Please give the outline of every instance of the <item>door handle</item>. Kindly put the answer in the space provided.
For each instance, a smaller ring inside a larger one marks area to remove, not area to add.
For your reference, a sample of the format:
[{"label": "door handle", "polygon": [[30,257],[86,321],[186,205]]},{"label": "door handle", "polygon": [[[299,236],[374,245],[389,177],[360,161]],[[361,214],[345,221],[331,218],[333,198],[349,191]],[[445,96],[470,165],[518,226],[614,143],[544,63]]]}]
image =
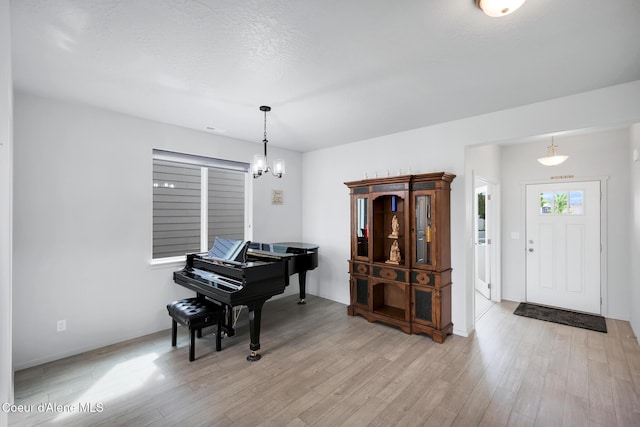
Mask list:
[{"label": "door handle", "polygon": [[530,252],[534,252],[534,249],[533,248],[529,248],[528,251]]}]

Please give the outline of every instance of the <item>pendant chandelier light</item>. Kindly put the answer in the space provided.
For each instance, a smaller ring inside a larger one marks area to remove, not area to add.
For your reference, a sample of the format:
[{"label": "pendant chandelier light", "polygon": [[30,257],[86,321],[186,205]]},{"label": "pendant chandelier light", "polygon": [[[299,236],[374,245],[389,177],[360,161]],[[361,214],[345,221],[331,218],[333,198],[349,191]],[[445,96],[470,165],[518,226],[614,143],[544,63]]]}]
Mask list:
[{"label": "pendant chandelier light", "polygon": [[569,156],[565,155],[558,155],[557,152],[558,147],[554,144],[552,136],[552,145],[547,147],[548,153],[546,157],[537,158],[538,162],[545,166],[555,166],[560,164],[567,160]]},{"label": "pendant chandelier light", "polygon": [[479,8],[483,10],[485,14],[491,17],[500,17],[505,16],[513,12],[522,6],[525,0],[476,0],[476,3]]},{"label": "pendant chandelier light", "polygon": [[254,155],[253,161],[251,166],[253,177],[257,178],[270,171],[275,177],[281,178],[285,173],[285,161],[282,159],[276,159],[273,163],[273,168],[269,167],[267,161],[267,145],[268,141],[267,136],[267,112],[271,111],[271,107],[267,106],[260,106],[260,111],[264,111],[264,136],[263,140],[264,148],[264,155],[258,154]]}]

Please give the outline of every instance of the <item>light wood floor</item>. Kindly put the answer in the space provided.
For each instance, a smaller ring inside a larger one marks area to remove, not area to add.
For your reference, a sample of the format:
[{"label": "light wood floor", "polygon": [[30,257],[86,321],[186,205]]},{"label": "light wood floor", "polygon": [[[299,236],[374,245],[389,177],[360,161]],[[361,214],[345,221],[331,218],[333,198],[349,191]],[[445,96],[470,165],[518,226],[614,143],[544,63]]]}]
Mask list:
[{"label": "light wood floor", "polygon": [[476,322],[493,306],[493,302],[489,299],[482,295],[479,291],[475,290],[474,294],[475,314]]},{"label": "light wood floor", "polygon": [[[196,361],[189,363],[187,333],[179,328],[178,348],[171,348],[169,330],[15,373],[16,403],[26,405],[50,402],[68,406],[67,411],[10,415],[10,425],[143,425],[182,426],[268,425],[273,426],[446,425],[640,426],[640,349],[628,323],[607,319],[608,335],[511,315],[517,304],[508,302],[494,305],[481,319],[471,337],[450,336],[444,344],[437,344],[425,335],[408,335],[390,327],[346,315],[346,306],[311,296],[305,306],[297,306],[295,296],[266,303],[263,315],[262,360],[251,364],[244,359],[248,352],[248,332],[246,314],[240,319],[237,336],[223,339],[223,351],[217,353],[211,334],[196,342]],[[92,404],[97,413],[78,413],[79,404]]]}]

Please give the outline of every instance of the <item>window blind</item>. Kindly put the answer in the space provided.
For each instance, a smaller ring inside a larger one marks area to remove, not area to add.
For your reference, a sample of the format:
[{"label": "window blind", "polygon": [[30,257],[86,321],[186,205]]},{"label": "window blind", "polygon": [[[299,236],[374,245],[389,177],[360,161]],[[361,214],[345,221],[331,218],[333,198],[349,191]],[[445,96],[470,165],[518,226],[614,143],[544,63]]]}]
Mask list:
[{"label": "window blind", "polygon": [[244,239],[245,223],[245,212],[244,205],[245,201],[244,190],[244,186],[245,174],[237,171],[212,169],[210,167],[208,175],[208,248],[212,247],[213,241],[216,236],[228,239],[240,240]]},{"label": "window blind", "polygon": [[[202,234],[207,231],[206,240],[210,249],[216,236],[231,239],[244,239],[245,225],[245,178],[250,164],[158,150],[153,150],[153,241],[152,258],[156,259],[183,255],[189,252],[199,252],[201,248]],[[201,229],[204,217],[207,230]],[[203,182],[203,171],[208,178]]]},{"label": "window blind", "polygon": [[154,159],[153,164],[153,259],[182,255],[188,252],[196,252],[200,250],[201,221],[201,168],[197,166]]}]

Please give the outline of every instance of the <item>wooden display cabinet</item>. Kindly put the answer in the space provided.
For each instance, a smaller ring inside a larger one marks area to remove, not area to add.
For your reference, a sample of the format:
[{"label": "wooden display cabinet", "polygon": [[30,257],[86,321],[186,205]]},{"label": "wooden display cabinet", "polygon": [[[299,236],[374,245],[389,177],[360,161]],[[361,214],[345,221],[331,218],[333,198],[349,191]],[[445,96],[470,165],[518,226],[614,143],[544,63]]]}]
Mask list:
[{"label": "wooden display cabinet", "polygon": [[350,304],[348,308],[348,315],[361,315],[369,321],[380,321],[397,327],[407,333],[424,333],[429,335],[437,342],[443,342],[447,335],[452,333],[451,310],[450,221],[450,185],[455,175],[441,172],[437,173],[371,179],[344,183],[350,188],[351,212]]}]

